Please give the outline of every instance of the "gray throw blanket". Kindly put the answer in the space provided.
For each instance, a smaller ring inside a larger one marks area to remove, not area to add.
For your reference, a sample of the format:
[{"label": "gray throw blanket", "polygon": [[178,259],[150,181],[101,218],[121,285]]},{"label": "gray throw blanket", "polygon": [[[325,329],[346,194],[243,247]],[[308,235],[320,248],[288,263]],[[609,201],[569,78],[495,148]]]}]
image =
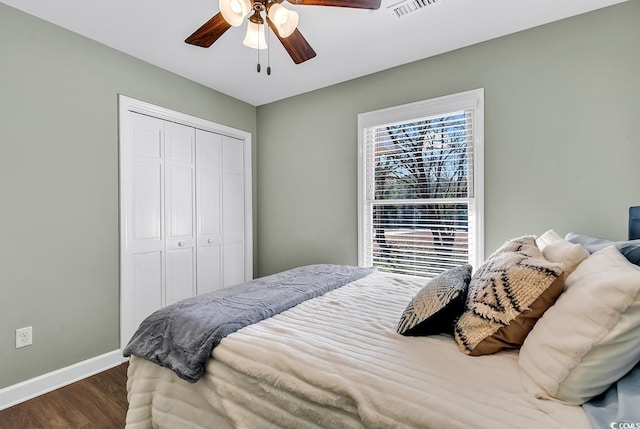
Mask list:
[{"label": "gray throw blanket", "polygon": [[213,349],[226,336],[246,326],[278,314],[304,301],[321,295],[372,273],[376,269],[341,265],[328,265],[324,264],[300,267],[187,299],[158,310],[143,321],[123,352],[124,356],[134,355],[173,370],[179,377],[191,382],[196,382],[204,372],[206,363]]}]

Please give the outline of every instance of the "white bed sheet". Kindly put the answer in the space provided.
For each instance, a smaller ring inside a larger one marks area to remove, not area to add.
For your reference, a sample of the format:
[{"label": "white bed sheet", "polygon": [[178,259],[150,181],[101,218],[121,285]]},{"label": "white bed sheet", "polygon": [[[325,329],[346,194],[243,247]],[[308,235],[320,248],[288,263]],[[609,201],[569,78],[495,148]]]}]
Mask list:
[{"label": "white bed sheet", "polygon": [[521,381],[516,352],[503,352],[490,356],[470,357],[460,352],[451,336],[403,337],[395,332],[396,324],[405,307],[425,281],[399,278],[382,273],[375,273],[230,335],[215,348],[203,378],[193,384],[180,379],[171,371],[144,360],[132,358],[129,369],[127,428],[285,428],[485,428],[489,429],[538,428],[591,428],[582,408],[536,399],[525,392]]}]

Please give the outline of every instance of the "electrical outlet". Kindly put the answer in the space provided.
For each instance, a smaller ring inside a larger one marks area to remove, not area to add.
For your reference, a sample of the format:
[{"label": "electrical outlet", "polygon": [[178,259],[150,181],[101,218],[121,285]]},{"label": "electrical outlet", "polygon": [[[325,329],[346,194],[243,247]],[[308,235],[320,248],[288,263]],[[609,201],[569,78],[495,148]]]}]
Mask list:
[{"label": "electrical outlet", "polygon": [[16,335],[15,340],[16,344],[16,348],[19,348],[27,346],[32,345],[33,340],[32,335],[32,327],[30,326],[28,327],[20,328],[15,331]]}]

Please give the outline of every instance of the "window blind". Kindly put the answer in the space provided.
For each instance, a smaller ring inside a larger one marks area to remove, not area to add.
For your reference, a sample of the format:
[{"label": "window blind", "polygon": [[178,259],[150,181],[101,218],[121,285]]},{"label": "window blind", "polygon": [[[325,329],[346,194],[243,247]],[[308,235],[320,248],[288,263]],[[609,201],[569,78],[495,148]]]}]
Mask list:
[{"label": "window blind", "polygon": [[477,262],[478,210],[476,198],[476,143],[474,122],[475,108],[444,111],[433,115],[361,127],[360,159],[362,180],[360,248],[362,265],[378,267],[381,271],[418,276],[433,277],[446,270],[462,264]]}]

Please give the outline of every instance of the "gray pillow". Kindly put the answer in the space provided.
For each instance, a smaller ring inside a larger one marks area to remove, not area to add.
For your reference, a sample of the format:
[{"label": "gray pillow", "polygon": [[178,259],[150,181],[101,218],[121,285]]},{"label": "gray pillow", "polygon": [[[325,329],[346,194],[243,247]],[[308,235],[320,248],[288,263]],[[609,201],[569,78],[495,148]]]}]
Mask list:
[{"label": "gray pillow", "polygon": [[591,253],[595,252],[611,245],[614,245],[632,264],[640,265],[640,239],[625,241],[612,241],[584,234],[570,232],[566,235],[565,239],[570,242],[580,244],[584,247]]},{"label": "gray pillow", "polygon": [[452,334],[456,319],[463,312],[466,299],[467,288],[471,277],[472,267],[468,264],[445,271],[431,280],[416,294],[403,313],[397,327],[397,332],[406,336],[424,336],[442,333]]}]

